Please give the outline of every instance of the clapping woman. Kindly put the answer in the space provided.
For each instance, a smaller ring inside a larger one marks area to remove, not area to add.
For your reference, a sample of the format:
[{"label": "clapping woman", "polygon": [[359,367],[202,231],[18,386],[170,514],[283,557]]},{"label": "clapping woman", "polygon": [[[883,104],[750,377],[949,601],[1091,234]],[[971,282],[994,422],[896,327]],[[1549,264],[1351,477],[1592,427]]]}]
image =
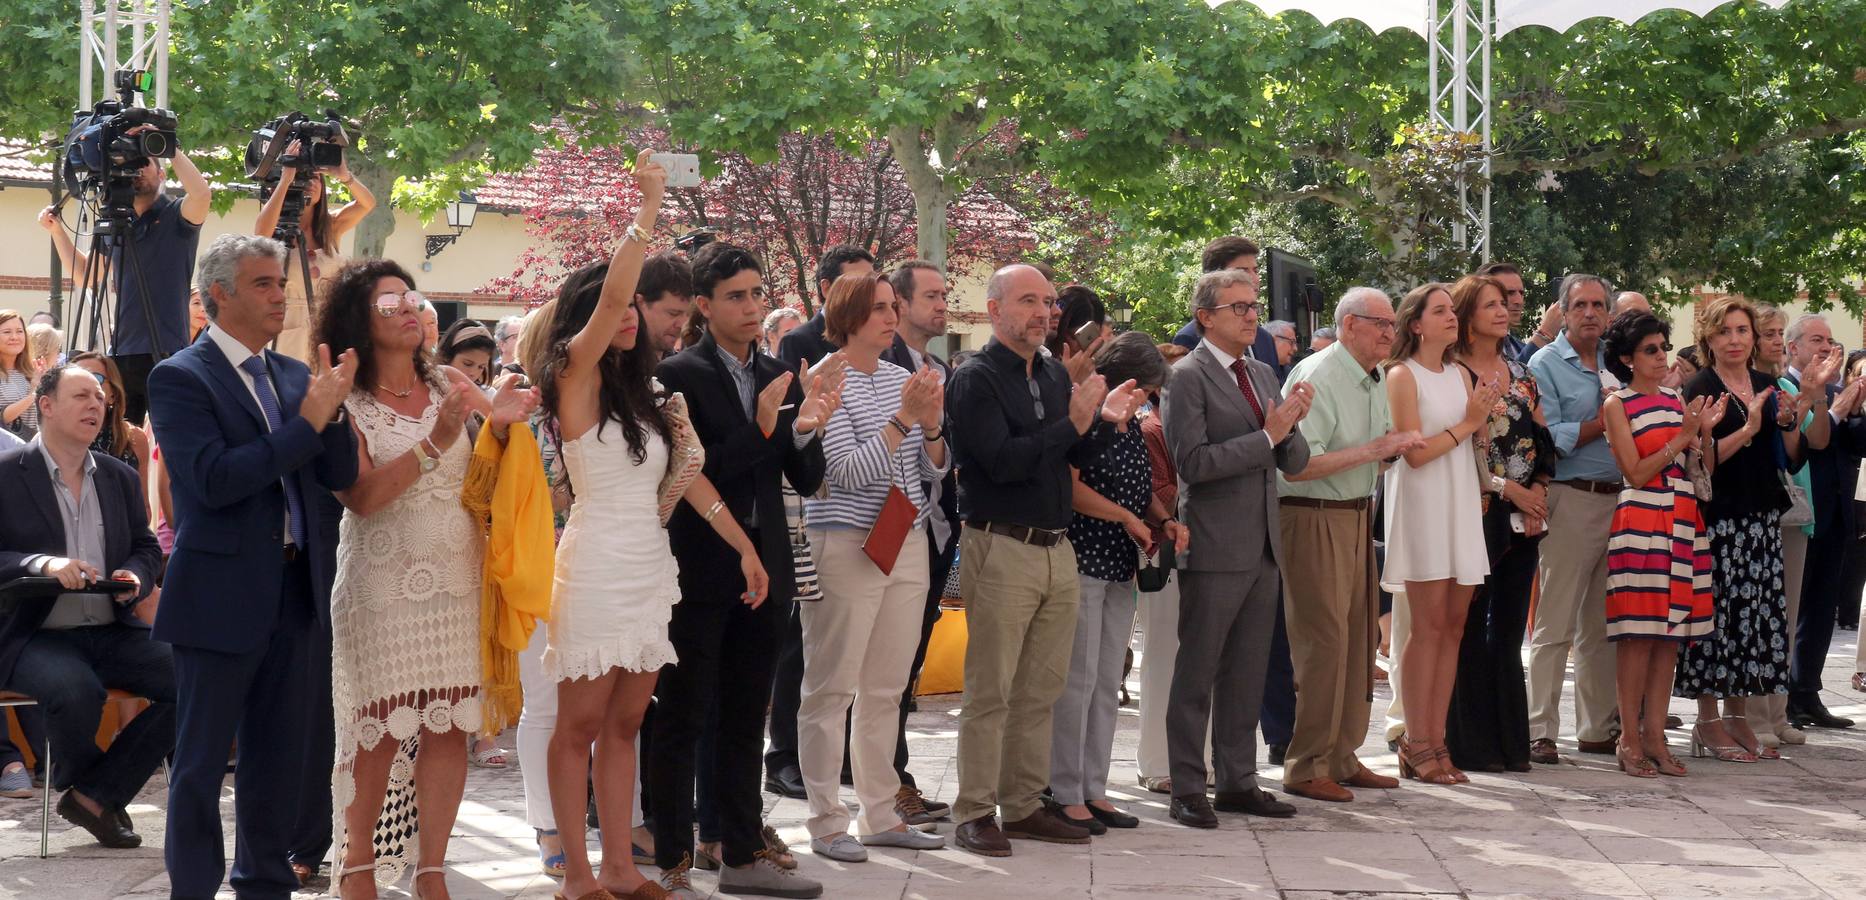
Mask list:
[{"label": "clapping woman", "polygon": [[1497,380],[1474,384],[1470,373],[1450,360],[1460,332],[1451,293],[1445,284],[1428,283],[1407,294],[1396,313],[1396,341],[1384,366],[1394,430],[1418,432],[1424,439],[1395,463],[1386,474],[1386,559],[1380,585],[1388,591],[1407,593],[1413,624],[1401,658],[1407,730],[1399,750],[1402,775],[1441,785],[1468,780],[1451,765],[1444,731],[1465,620],[1473,592],[1489,574],[1472,437],[1484,427],[1503,389]]},{"label": "clapping woman", "polygon": [[[332,279],[315,338],[337,355],[354,349],[358,363],[353,393],[344,405],[357,436],[359,473],[354,485],[338,495],[345,507],[332,600],[332,697],[337,737],[336,767],[332,775],[339,865],[335,887],[343,898],[374,898],[377,881],[393,882],[410,861],[395,852],[379,860],[374,839],[385,798],[412,785],[417,805],[414,892],[425,900],[448,897],[442,864],[465,786],[467,735],[481,727],[481,577],[485,545],[479,523],[461,502],[472,451],[465,429],[468,412],[477,409],[500,440],[537,405],[536,395],[507,379],[491,402],[459,372],[432,364],[425,350],[412,276],[391,260],[370,260],[346,266]],[[404,748],[418,735],[418,749],[410,760]]]}]

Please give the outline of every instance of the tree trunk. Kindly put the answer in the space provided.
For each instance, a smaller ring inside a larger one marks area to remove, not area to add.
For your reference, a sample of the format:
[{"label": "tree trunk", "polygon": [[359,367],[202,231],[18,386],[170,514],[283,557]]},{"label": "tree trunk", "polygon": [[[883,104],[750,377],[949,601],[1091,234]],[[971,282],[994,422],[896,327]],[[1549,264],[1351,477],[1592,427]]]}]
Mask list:
[{"label": "tree trunk", "polygon": [[912,192],[915,202],[917,249],[919,257],[944,270],[946,266],[948,236],[947,232],[948,210],[953,198],[949,182],[931,165],[920,128],[909,126],[896,126],[888,130],[888,138],[894,159],[901,168],[904,179]]},{"label": "tree trunk", "polygon": [[386,167],[360,154],[352,154],[348,159],[352,173],[377,199],[377,205],[355,229],[352,256],[358,258],[374,258],[383,256],[387,240],[396,228],[391,197],[396,175]]}]

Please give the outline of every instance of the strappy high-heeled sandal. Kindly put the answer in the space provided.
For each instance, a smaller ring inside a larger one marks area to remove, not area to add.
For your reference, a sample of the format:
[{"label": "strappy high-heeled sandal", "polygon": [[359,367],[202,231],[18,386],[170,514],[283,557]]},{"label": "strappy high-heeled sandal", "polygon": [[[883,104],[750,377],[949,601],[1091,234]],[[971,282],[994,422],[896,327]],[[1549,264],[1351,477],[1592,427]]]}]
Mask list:
[{"label": "strappy high-heeled sandal", "polygon": [[1639,778],[1656,778],[1659,773],[1652,759],[1642,754],[1636,756],[1632,748],[1622,742],[1615,745],[1615,754],[1620,770],[1627,775]]},{"label": "strappy high-heeled sandal", "polygon": [[1737,717],[1725,716],[1723,717],[1725,731],[1735,743],[1758,760],[1778,760],[1782,758],[1778,748],[1761,745],[1759,737],[1756,742],[1757,746],[1752,746],[1741,738],[1738,732],[1732,729],[1728,722],[1739,722],[1747,727],[1747,722],[1741,720]]},{"label": "strappy high-heeled sandal", "polygon": [[442,866],[431,866],[429,867],[417,867],[410,882],[411,890],[416,900],[426,900],[421,890],[419,880],[423,875],[438,874],[444,879],[446,869]]},{"label": "strappy high-heeled sandal", "polygon": [[1445,785],[1457,784],[1455,778],[1446,772],[1433,749],[1422,743],[1416,742],[1403,735],[1397,750],[1403,775],[1425,783]]},{"label": "strappy high-heeled sandal", "polygon": [[1468,775],[1452,763],[1448,747],[1442,743],[1434,747],[1433,754],[1438,760],[1443,770],[1458,784],[1468,783],[1470,780]]},{"label": "strappy high-heeled sandal", "polygon": [[1693,758],[1713,757],[1721,761],[1743,763],[1754,763],[1758,760],[1753,754],[1741,747],[1733,744],[1727,745],[1714,744],[1705,738],[1702,723],[1698,723],[1691,728],[1691,754]]},{"label": "strappy high-heeled sandal", "polygon": [[[341,890],[343,881],[352,874],[365,873],[373,873],[377,865],[373,860],[368,863],[339,869],[333,878],[332,885],[332,892],[341,898]],[[373,880],[373,874],[369,876]]]}]

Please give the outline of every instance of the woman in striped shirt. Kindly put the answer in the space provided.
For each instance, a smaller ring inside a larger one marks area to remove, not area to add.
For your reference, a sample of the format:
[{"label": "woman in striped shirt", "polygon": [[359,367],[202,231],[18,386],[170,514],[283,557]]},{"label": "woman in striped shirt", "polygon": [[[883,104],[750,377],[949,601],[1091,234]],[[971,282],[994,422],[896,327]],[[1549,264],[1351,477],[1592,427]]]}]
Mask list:
[{"label": "woman in striped shirt", "polygon": [[[849,275],[835,281],[824,308],[827,339],[840,345],[847,362],[841,405],[825,427],[826,498],[807,501],[806,518],[823,600],[801,605],[804,669],[798,725],[800,763],[811,809],[808,823],[814,853],[848,863],[866,860],[865,844],[934,850],[944,839],[906,827],[893,808],[900,781],[892,763],[900,703],[919,638],[929,577],[924,530],[928,507],[923,484],[940,479],[949,464],[943,433],[943,390],[937,369],[927,367],[913,374],[879,357],[894,344],[899,306],[889,283],[873,274]],[[918,512],[901,545],[881,548],[884,538],[870,534],[891,494],[898,489]],[[839,795],[845,717],[854,706],[848,746],[855,789],[861,804],[860,841],[849,835],[851,814]],[[873,557],[898,552],[887,571]]]}]

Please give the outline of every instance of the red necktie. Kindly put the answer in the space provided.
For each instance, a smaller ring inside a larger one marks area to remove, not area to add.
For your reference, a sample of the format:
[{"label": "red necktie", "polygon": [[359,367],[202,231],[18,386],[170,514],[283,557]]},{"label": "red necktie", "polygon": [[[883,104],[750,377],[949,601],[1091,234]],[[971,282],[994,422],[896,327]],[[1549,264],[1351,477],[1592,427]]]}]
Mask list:
[{"label": "red necktie", "polygon": [[1233,362],[1230,367],[1237,379],[1240,389],[1248,403],[1258,418],[1260,423],[1264,421],[1264,411],[1251,383],[1245,363],[1241,358]]}]

